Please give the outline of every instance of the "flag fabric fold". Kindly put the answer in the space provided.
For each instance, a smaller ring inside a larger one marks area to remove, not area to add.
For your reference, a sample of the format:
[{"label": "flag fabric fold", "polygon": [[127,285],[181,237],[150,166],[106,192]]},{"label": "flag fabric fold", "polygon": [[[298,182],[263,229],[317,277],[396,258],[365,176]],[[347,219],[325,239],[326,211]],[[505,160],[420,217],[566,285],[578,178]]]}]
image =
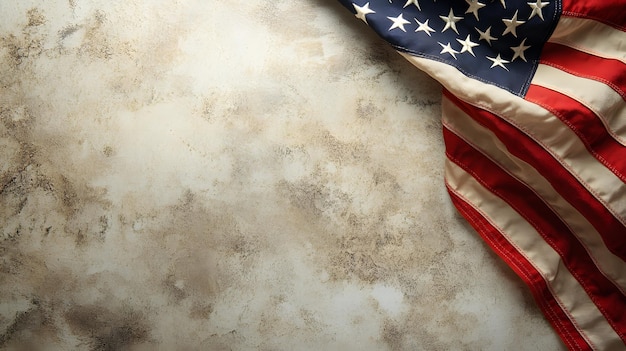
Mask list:
[{"label": "flag fabric fold", "polygon": [[500,1],[481,0],[450,1],[436,0],[340,0],[355,16],[374,30],[408,60],[444,85],[442,105],[443,131],[446,148],[445,182],[453,203],[486,242],[527,284],[541,310],[568,348],[574,350],[626,350],[626,28],[626,1],[600,0],[577,2],[572,0]]}]

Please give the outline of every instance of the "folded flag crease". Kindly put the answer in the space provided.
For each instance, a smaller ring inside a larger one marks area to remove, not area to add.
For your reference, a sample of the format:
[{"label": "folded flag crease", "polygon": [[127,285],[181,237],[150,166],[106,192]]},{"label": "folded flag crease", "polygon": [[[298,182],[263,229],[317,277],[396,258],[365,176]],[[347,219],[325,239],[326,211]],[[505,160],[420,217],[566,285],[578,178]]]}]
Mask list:
[{"label": "folded flag crease", "polygon": [[446,148],[446,185],[454,205],[490,246],[527,284],[544,314],[568,348],[574,350],[626,350],[626,21],[624,0],[596,0],[577,2],[570,0],[500,1],[481,0],[450,1],[436,0],[340,0],[356,17],[368,25],[412,63],[429,74],[444,86],[442,106],[443,131]]}]

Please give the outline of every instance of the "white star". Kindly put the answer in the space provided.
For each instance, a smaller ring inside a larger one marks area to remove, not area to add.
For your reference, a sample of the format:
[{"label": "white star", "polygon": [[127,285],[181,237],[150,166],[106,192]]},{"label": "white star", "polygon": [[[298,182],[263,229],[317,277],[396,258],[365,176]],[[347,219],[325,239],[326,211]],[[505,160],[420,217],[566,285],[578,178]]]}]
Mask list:
[{"label": "white star", "polygon": [[414,32],[423,31],[429,36],[431,36],[430,32],[435,32],[435,30],[431,28],[428,24],[428,19],[423,23],[414,18],[418,25],[418,28]]},{"label": "white star", "polygon": [[459,52],[451,48],[450,43],[449,43],[445,45],[439,42],[437,43],[442,46],[442,50],[441,50],[440,54],[447,53],[449,53],[455,60],[456,58],[456,54],[459,53]]},{"label": "white star", "polygon": [[371,14],[376,12],[370,9],[369,6],[369,2],[362,6],[362,7],[357,5],[353,3],[353,6],[356,11],[356,12],[355,16],[360,19],[366,23],[367,23],[366,15]]},{"label": "white star", "polygon": [[524,38],[518,47],[511,47],[511,49],[515,52],[511,61],[513,61],[518,57],[520,57],[523,61],[527,62],[524,52],[527,49],[531,47],[532,46],[527,46],[523,44],[525,44],[526,38]]},{"label": "white star", "polygon": [[493,40],[497,40],[495,37],[491,36],[491,26],[484,31],[484,32],[477,28],[474,29],[479,33],[479,40],[485,40],[491,47],[491,41]]},{"label": "white star", "polygon": [[469,52],[472,56],[476,57],[473,51],[473,47],[479,46],[479,44],[471,41],[470,39],[470,35],[468,34],[465,40],[456,39],[462,46],[460,53],[467,52]]},{"label": "white star", "polygon": [[542,22],[544,20],[542,12],[542,8],[550,4],[548,3],[550,2],[543,2],[540,0],[538,0],[534,3],[530,2],[526,3],[531,7],[532,11],[528,19],[530,19],[537,15],[541,18]]},{"label": "white star", "polygon": [[481,3],[477,0],[466,0],[467,4],[469,4],[469,8],[467,9],[465,13],[473,13],[475,17],[477,20],[479,19],[478,14],[478,10],[487,5]]},{"label": "white star", "polygon": [[504,65],[505,63],[509,63],[509,61],[505,60],[500,57],[500,54],[498,54],[496,58],[486,57],[486,58],[493,62],[493,63],[490,68],[492,68],[496,66],[499,66],[503,68],[508,71],[508,67],[507,69]]},{"label": "white star", "polygon": [[414,4],[421,12],[420,4],[419,6],[418,0],[407,0],[404,6],[402,7],[405,8],[411,4]]},{"label": "white star", "polygon": [[503,7],[503,8],[507,9],[506,8],[505,0],[500,0],[501,3]]},{"label": "white star", "polygon": [[442,31],[441,30],[442,33],[449,28],[452,28],[458,35],[459,33],[456,27],[456,22],[464,18],[455,16],[454,15],[452,8],[451,8],[447,17],[445,16],[438,16],[446,23]]},{"label": "white star", "polygon": [[519,21],[517,18],[518,12],[517,9],[514,15],[511,19],[503,19],[504,25],[505,23],[506,28],[503,33],[502,36],[507,35],[505,34],[510,33],[514,36],[517,37],[516,30],[517,27],[526,22],[524,21]]},{"label": "white star", "polygon": [[389,29],[390,32],[393,28],[398,28],[405,32],[406,32],[405,28],[404,27],[405,24],[411,23],[403,18],[403,14],[401,13],[400,15],[394,18],[395,17],[386,17],[393,22],[393,23]]}]

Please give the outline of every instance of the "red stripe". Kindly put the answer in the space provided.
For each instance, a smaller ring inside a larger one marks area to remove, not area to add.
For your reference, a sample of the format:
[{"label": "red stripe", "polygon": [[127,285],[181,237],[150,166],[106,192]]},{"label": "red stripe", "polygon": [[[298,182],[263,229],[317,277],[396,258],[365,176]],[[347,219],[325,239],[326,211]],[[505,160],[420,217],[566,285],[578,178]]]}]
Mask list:
[{"label": "red stripe", "polygon": [[626,315],[622,312],[626,310],[626,298],[598,268],[576,237],[554,212],[530,188],[507,173],[498,165],[485,156],[448,129],[444,127],[444,139],[448,158],[469,173],[486,188],[506,202],[530,224],[534,227],[544,239],[559,255],[567,268],[580,284],[621,338],[626,342]]},{"label": "red stripe", "polygon": [[596,229],[600,233],[607,248],[617,256],[626,262],[626,240],[622,239],[626,237],[626,229],[613,214],[606,209],[591,193],[550,154],[532,139],[513,126],[487,111],[481,110],[460,100],[448,91],[444,90],[443,94],[451,101],[480,124],[490,130],[506,145],[508,152],[520,159],[533,166],[539,173],[543,175],[558,193],[584,216]]},{"label": "red stripe", "polygon": [[541,52],[540,62],[577,76],[599,81],[609,86],[624,98],[626,98],[626,65],[619,60],[603,58],[585,53],[564,45],[547,42]]},{"label": "red stripe", "polygon": [[595,113],[582,104],[573,99],[568,96],[544,87],[531,84],[525,98],[525,99],[541,106],[556,116],[576,134],[595,158],[613,172],[618,177],[626,183],[626,147],[615,140],[607,131],[606,127]]},{"label": "red stripe", "polygon": [[562,0],[562,15],[591,19],[607,24],[623,31],[626,30],[626,16],[624,15],[625,5],[623,1],[599,0]]},{"label": "red stripe", "polygon": [[536,302],[554,329],[569,349],[588,350],[592,349],[587,343],[563,310],[551,292],[541,275],[527,259],[514,248],[489,221],[448,187],[448,191],[452,201],[456,208],[477,231],[483,239],[515,272],[525,283],[529,288]]}]

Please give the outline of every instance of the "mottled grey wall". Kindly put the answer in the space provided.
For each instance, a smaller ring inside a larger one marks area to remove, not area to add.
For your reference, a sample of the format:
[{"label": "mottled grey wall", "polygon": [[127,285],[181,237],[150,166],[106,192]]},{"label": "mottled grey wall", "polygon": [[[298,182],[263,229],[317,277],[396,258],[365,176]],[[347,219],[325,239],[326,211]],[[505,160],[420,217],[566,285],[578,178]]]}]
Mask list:
[{"label": "mottled grey wall", "polygon": [[81,1],[3,1],[0,5],[0,349],[15,350],[343,350],[553,349],[562,347],[517,278],[494,256],[454,211],[443,186],[439,85],[413,68],[333,1]]}]

